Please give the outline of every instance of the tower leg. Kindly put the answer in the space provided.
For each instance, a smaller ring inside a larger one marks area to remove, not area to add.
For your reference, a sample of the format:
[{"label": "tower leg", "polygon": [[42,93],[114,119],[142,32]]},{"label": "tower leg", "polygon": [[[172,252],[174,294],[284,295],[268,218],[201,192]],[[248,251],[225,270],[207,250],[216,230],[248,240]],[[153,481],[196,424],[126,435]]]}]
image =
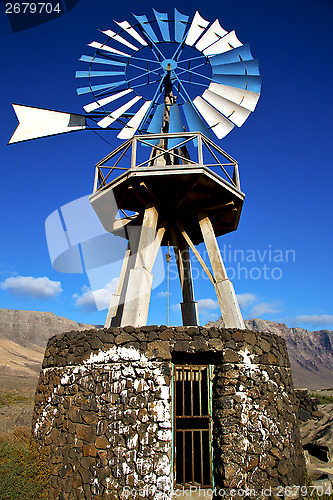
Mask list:
[{"label": "tower leg", "polygon": [[116,293],[112,295],[106,320],[105,327],[116,327],[120,326],[123,311],[124,303],[128,282],[130,270],[134,268],[140,235],[140,227],[132,227],[127,229],[129,239],[123,262]]},{"label": "tower leg", "polygon": [[[119,279],[117,288],[116,293],[112,294],[107,316],[105,324],[105,327],[108,328],[111,326],[112,320],[116,317],[119,306],[121,294],[123,288],[125,277],[129,262],[131,252],[130,247],[129,241],[127,247],[125,254]],[[113,324],[112,326],[118,326]]]},{"label": "tower leg", "polygon": [[160,245],[163,235],[165,231],[165,227],[161,227],[157,232],[158,212],[156,206],[150,206],[145,209],[141,230],[139,243],[134,268],[130,269],[120,326],[124,326],[129,325],[137,327],[146,325],[147,321],[152,284],[153,279],[152,270]]},{"label": "tower leg", "polygon": [[245,329],[244,323],[236,296],[233,285],[228,278],[214,231],[211,221],[206,213],[203,213],[198,216],[201,230],[207,250],[215,280],[215,284],[214,285],[221,312],[226,328],[236,328]]},{"label": "tower leg", "polygon": [[193,282],[189,251],[189,247],[185,240],[181,239],[181,240],[178,239],[176,234],[173,230],[171,233],[178,270],[182,290],[183,300],[181,304],[181,308],[183,324],[185,326],[199,326],[199,319],[197,303],[194,296]]}]

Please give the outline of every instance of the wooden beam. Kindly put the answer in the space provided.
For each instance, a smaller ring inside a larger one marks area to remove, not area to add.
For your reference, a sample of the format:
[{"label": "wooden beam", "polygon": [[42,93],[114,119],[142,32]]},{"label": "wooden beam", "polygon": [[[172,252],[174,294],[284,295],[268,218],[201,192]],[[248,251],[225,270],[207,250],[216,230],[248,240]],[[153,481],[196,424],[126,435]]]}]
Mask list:
[{"label": "wooden beam", "polygon": [[218,245],[212,224],[206,212],[198,215],[199,223],[204,240],[211,264],[215,280],[214,285],[221,312],[226,328],[234,328],[245,329],[245,327],[233,285],[229,279],[228,279],[226,271]]},{"label": "wooden beam", "polygon": [[215,280],[212,274],[203,260],[189,236],[184,229],[180,222],[177,221],[176,224],[185,240],[197,258],[207,275],[212,283],[215,284]]}]

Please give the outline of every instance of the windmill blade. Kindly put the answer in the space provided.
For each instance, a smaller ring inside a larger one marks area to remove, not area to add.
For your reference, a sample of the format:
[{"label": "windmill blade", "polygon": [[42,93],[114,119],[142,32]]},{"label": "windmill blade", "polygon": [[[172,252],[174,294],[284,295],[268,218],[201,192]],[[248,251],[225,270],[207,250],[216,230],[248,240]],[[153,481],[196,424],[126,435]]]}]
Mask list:
[{"label": "windmill blade", "polygon": [[231,121],[239,127],[245,122],[251,112],[251,111],[244,108],[208,90],[203,93],[202,97],[219,111]]},{"label": "windmill blade", "polygon": [[175,27],[175,41],[176,41],[180,43],[183,41],[184,35],[189,17],[189,16],[184,15],[177,11],[176,7],[174,11]]},{"label": "windmill blade", "polygon": [[[157,134],[161,133],[162,126],[163,126],[164,104],[161,104],[157,105],[154,113],[150,123],[147,129],[147,133],[150,134]],[[159,143],[159,139],[151,139],[145,141],[150,143],[149,144],[153,145],[157,145]],[[148,146],[145,144],[143,144],[143,146]]]},{"label": "windmill blade", "polygon": [[169,30],[168,17],[167,13],[160,13],[156,11],[153,9],[154,14],[158,24],[162,37],[164,41],[170,41],[170,34]]},{"label": "windmill blade", "polygon": [[12,144],[39,138],[80,130],[84,130],[86,127],[86,120],[84,116],[80,115],[63,112],[40,108],[24,106],[24,105],[13,104],[14,110],[19,121],[19,125],[17,127],[8,144]]},{"label": "windmill blade", "polygon": [[254,59],[249,61],[240,61],[236,63],[227,64],[216,66],[214,66],[213,71],[213,75],[219,74],[232,75],[245,75],[260,76],[259,69],[259,63],[258,59]]},{"label": "windmill blade", "polygon": [[253,112],[257,103],[261,93],[254,92],[233,87],[226,85],[214,83],[211,83],[207,89],[229,100]]},{"label": "windmill blade", "polygon": [[164,104],[159,104],[157,106],[147,130],[147,133],[157,134],[161,133],[162,126],[163,124]]},{"label": "windmill blade", "polygon": [[[179,107],[177,104],[173,104],[170,109],[169,124],[169,133],[175,133],[184,132],[184,130],[181,116],[180,112]],[[174,148],[183,140],[179,138],[174,139],[172,138],[168,140],[168,148]]]},{"label": "windmill blade", "polygon": [[132,106],[143,97],[139,96],[136,96],[128,102],[119,108],[115,110],[110,114],[101,120],[96,123],[102,128],[106,128],[116,120]]},{"label": "windmill blade", "polygon": [[122,80],[122,81],[111,83],[93,86],[77,88],[76,90],[78,95],[80,95],[88,93],[106,89],[112,89],[124,84],[128,84],[126,80]]},{"label": "windmill blade", "polygon": [[238,39],[235,33],[235,31],[231,31],[233,32],[230,32],[221,39],[203,51],[203,54],[207,56],[211,55],[220,54],[226,52],[242,45],[243,45]]},{"label": "windmill blade", "polygon": [[209,61],[212,66],[216,66],[244,61],[248,61],[254,59],[251,53],[249,44],[245,44],[240,46],[218,55],[212,56],[209,57]]},{"label": "windmill blade", "polygon": [[[200,117],[193,107],[193,105],[189,102],[184,102],[183,109],[188,126],[189,131],[194,131],[201,132],[207,137],[213,139],[213,135],[210,130],[205,123]],[[193,143],[197,146],[197,140]]]},{"label": "windmill blade", "polygon": [[109,65],[120,66],[126,66],[126,63],[119,61],[109,59],[105,59],[92,56],[82,55],[80,59],[78,60],[91,63],[107,64]]},{"label": "windmill blade", "polygon": [[74,78],[95,77],[110,76],[114,76],[125,75],[125,71],[93,71],[87,70],[89,71],[77,71]]},{"label": "windmill blade", "polygon": [[198,50],[202,52],[205,49],[227,34],[228,32],[220,26],[218,19],[217,18],[214,22],[204,34],[196,44],[195,46]]},{"label": "windmill blade", "polygon": [[135,46],[119,35],[116,34],[116,33],[109,29],[110,30],[102,31],[102,33],[103,33],[107,36],[130,48],[135,51],[139,50],[139,48]]},{"label": "windmill blade", "polygon": [[151,105],[152,101],[146,101],[143,105],[137,112],[129,121],[127,124],[121,131],[117,136],[120,139],[126,140],[132,138],[140,124],[147,112]]},{"label": "windmill blade", "polygon": [[199,37],[205,30],[208,25],[209,25],[209,21],[204,20],[197,11],[196,12],[189,30],[186,38],[185,43],[186,45],[193,46],[193,45]]},{"label": "windmill blade", "polygon": [[128,21],[124,21],[120,22],[115,21],[115,23],[123,29],[141,44],[141,45],[145,46],[149,45],[148,44],[141,36],[130,24]]},{"label": "windmill blade", "polygon": [[139,16],[133,14],[133,15],[138,21],[141,25],[143,29],[146,33],[148,35],[149,39],[156,43],[159,42],[158,38],[157,38],[155,33],[152,28],[146,16],[147,15],[143,15]]},{"label": "windmill blade", "polygon": [[261,89],[261,85],[262,77],[258,76],[253,76],[231,75],[222,75],[213,73],[213,78],[215,82],[234,87],[252,91],[253,92],[260,93]]},{"label": "windmill blade", "polygon": [[105,44],[100,43],[95,41],[94,41],[89,44],[88,45],[88,46],[106,51],[118,55],[126,57],[131,57],[130,54],[128,54],[113,48]]},{"label": "windmill blade", "polygon": [[125,90],[107,97],[96,101],[87,105],[83,107],[86,112],[88,113],[113,101],[124,96],[125,95],[134,91],[131,89],[127,89]]},{"label": "windmill blade", "polygon": [[199,96],[192,100],[194,104],[203,117],[217,137],[219,139],[221,139],[227,135],[233,128],[235,125],[226,118],[218,111],[207,102]]}]

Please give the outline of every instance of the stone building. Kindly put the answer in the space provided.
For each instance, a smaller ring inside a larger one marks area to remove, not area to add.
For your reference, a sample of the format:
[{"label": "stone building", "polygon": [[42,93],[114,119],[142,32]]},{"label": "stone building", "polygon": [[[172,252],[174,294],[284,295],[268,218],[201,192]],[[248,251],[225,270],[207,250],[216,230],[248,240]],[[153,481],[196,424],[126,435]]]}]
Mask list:
[{"label": "stone building", "polygon": [[300,441],[294,393],[285,341],[276,335],[239,330],[196,327],[145,326],[138,328],[124,327],[65,333],[51,338],[48,344],[37,389],[33,425],[33,432],[42,453],[50,463],[51,472],[49,499],[168,499],[201,489],[204,498],[263,498],[284,498],[285,486],[304,485],[305,466]]}]

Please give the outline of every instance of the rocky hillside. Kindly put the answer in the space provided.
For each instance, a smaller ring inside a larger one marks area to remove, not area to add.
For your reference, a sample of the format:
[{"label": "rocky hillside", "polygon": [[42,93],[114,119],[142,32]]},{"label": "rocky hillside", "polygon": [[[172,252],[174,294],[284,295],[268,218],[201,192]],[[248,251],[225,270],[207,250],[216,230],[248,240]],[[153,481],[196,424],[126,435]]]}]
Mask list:
[{"label": "rocky hillside", "polygon": [[[333,332],[326,330],[322,330],[313,332],[299,328],[289,328],[285,324],[259,319],[244,321],[247,328],[254,331],[263,331],[273,333],[283,337],[286,340],[293,377],[295,387],[313,389],[333,388]],[[214,322],[209,322],[206,326],[223,326],[222,318]]]},{"label": "rocky hillside", "polygon": [[19,376],[31,376],[36,377],[40,370],[45,348],[48,340],[52,336],[67,331],[85,329],[91,328],[91,325],[80,324],[63,317],[59,317],[52,313],[48,312],[41,312],[0,309],[0,376],[12,377]]}]

